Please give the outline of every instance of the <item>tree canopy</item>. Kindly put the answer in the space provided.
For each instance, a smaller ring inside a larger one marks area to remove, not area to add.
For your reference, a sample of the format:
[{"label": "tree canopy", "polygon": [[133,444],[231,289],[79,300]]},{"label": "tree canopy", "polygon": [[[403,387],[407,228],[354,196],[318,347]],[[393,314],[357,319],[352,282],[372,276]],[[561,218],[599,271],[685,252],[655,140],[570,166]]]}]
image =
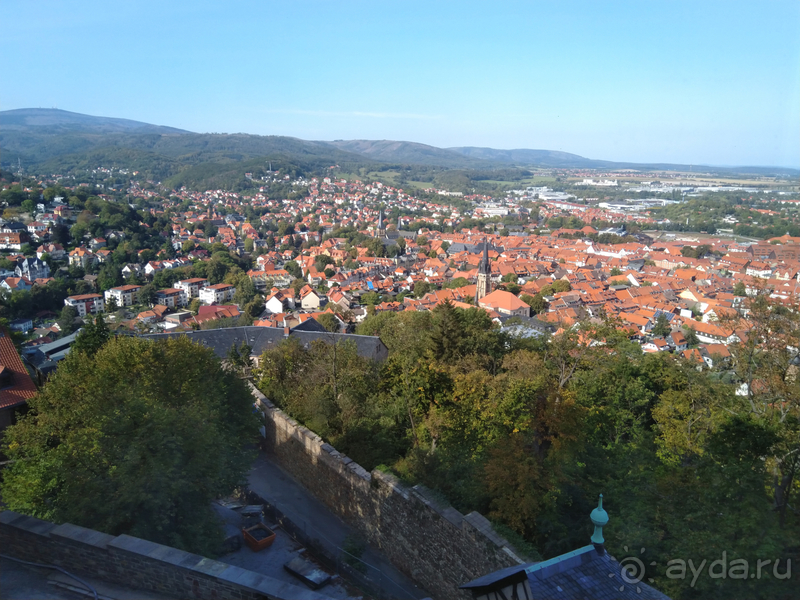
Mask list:
[{"label": "tree canopy", "polygon": [[[529,541],[543,559],[586,545],[592,530],[588,516],[603,492],[613,525],[604,532],[609,550],[616,556],[628,556],[625,547],[647,549],[647,560],[661,565],[646,572],[657,587],[675,598],[789,597],[789,582],[772,576],[753,583],[704,578],[696,581],[666,577],[666,564],[675,557],[708,558],[709,564],[727,550],[729,560],[780,559],[782,573],[788,557],[794,559],[800,528],[796,505],[800,495],[798,437],[800,406],[795,360],[800,342],[795,311],[751,301],[749,318],[755,326],[744,343],[731,346],[732,361],[726,372],[702,370],[677,354],[643,352],[613,320],[589,319],[548,338],[515,338],[494,325],[483,310],[462,310],[445,302],[428,312],[379,312],[368,317],[357,327],[358,334],[379,335],[390,351],[386,362],[373,366],[342,345],[336,352],[323,342],[306,350],[291,338],[262,355],[258,384],[276,403],[367,469],[383,464],[404,480],[434,488],[462,512],[477,510]],[[739,388],[744,381],[751,392],[743,396]]]},{"label": "tree canopy", "polygon": [[4,450],[14,462],[4,473],[1,496],[10,509],[56,522],[69,522],[118,535],[123,533],[199,553],[214,555],[223,536],[210,502],[240,484],[250,464],[248,445],[258,430],[252,407],[252,398],[242,380],[224,368],[212,352],[184,338],[153,341],[124,336],[109,340],[93,354],[85,351],[71,352],[37,396],[29,401],[31,411],[5,432]]}]

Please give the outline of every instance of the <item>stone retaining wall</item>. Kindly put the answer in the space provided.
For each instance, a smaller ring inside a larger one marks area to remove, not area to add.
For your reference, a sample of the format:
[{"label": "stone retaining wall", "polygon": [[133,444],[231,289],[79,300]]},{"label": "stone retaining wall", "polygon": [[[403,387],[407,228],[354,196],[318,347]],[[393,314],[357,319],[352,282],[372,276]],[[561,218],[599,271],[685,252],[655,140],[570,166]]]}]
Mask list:
[{"label": "stone retaining wall", "polygon": [[265,416],[265,449],[275,457],[280,465],[346,522],[360,532],[386,555],[395,566],[440,600],[463,600],[471,596],[457,589],[459,585],[499,569],[523,563],[506,540],[496,534],[487,519],[475,511],[465,516],[453,508],[437,502],[434,495],[422,486],[406,487],[391,475],[375,470],[370,473],[328,444],[318,436],[289,417],[253,387],[253,393]]},{"label": "stone retaining wall", "polygon": [[0,514],[0,552],[26,561],[60,566],[71,573],[127,586],[136,589],[157,592],[178,599],[217,600],[324,600],[325,596],[263,575],[180,550],[126,535],[114,536],[70,524],[59,525],[10,511],[5,511]]}]

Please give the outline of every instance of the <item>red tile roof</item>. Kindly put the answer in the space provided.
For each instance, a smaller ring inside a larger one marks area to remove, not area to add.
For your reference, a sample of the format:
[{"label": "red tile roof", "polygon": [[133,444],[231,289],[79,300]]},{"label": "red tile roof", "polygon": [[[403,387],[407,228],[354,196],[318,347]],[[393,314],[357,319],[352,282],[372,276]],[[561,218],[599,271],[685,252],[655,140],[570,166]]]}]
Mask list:
[{"label": "red tile roof", "polygon": [[11,339],[4,330],[0,330],[0,367],[12,373],[11,386],[5,389],[0,389],[0,409],[16,406],[24,403],[37,393],[37,389],[22,361]]}]

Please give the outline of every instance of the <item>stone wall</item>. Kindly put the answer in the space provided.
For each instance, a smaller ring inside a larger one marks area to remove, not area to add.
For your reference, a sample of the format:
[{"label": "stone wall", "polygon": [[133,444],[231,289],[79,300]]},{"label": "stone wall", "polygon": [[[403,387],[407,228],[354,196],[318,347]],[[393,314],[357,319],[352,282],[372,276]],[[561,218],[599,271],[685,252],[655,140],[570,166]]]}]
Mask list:
[{"label": "stone wall", "polygon": [[405,487],[395,477],[376,470],[370,473],[325,442],[318,436],[289,417],[253,388],[253,393],[265,416],[265,449],[275,457],[280,465],[346,522],[360,532],[386,555],[396,567],[437,598],[443,600],[463,600],[471,596],[457,589],[459,585],[499,569],[523,563],[508,542],[494,532],[489,522],[476,511],[465,516],[453,508],[439,503],[431,492],[422,486]]},{"label": "stone wall", "polygon": [[205,600],[324,600],[325,596],[263,575],[180,550],[126,535],[115,536],[69,524],[58,525],[10,511],[0,513],[0,552],[22,560],[59,566],[76,575],[99,579],[137,589],[161,593],[175,598]]}]

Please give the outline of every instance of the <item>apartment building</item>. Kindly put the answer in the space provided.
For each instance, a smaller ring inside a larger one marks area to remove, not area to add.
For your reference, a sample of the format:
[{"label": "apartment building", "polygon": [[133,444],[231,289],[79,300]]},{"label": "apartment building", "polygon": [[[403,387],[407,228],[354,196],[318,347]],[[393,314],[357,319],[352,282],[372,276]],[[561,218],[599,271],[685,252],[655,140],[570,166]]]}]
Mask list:
[{"label": "apartment building", "polygon": [[174,288],[162,289],[156,293],[156,303],[170,308],[174,308],[186,306],[188,303],[187,293],[182,289]]},{"label": "apartment building", "polygon": [[235,293],[235,287],[229,284],[219,284],[207,286],[201,289],[198,296],[201,302],[206,305],[219,304],[232,300]]},{"label": "apartment building", "polygon": [[175,288],[182,290],[186,293],[187,298],[191,299],[199,297],[200,290],[208,286],[208,280],[204,278],[193,278],[179,281],[175,284]]},{"label": "apartment building", "polygon": [[139,292],[142,286],[130,284],[132,285],[125,285],[109,289],[105,291],[105,302],[107,302],[112,298],[114,298],[118,307],[123,307],[130,306],[137,303]]},{"label": "apartment building", "polygon": [[69,296],[65,300],[65,305],[75,307],[79,317],[84,317],[90,314],[95,315],[104,312],[104,302],[103,297],[99,294],[84,294],[82,295]]}]

